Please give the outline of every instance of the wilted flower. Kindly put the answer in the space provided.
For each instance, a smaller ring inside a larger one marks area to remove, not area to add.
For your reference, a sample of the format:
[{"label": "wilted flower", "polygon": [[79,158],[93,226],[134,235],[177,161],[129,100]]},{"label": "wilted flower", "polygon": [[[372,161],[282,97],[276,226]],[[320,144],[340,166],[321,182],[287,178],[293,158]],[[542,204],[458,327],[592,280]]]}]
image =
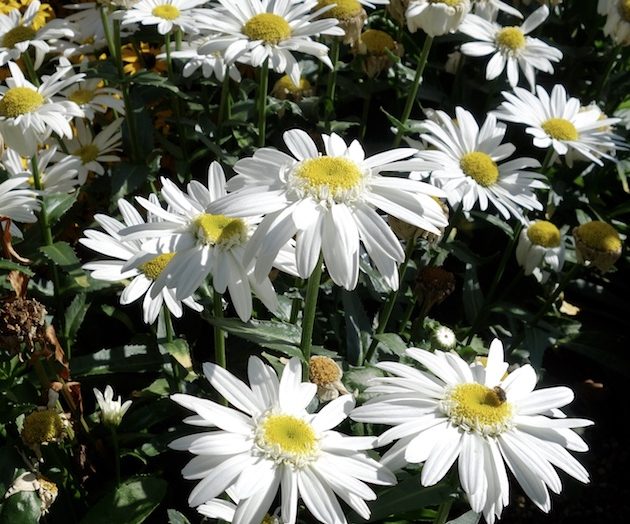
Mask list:
[{"label": "wilted flower", "polygon": [[41,452],[41,446],[61,441],[67,434],[67,429],[69,426],[68,417],[64,414],[57,411],[56,407],[52,406],[51,407],[39,408],[28,415],[24,418],[23,425],[21,432],[21,438],[25,445],[32,449],[39,460],[43,460]]},{"label": "wilted flower", "polygon": [[37,344],[45,344],[46,334],[46,325],[45,320],[46,310],[42,304],[36,300],[23,297],[11,297],[0,302],[0,341],[3,347],[14,353],[19,353],[23,343],[28,353],[35,351]]},{"label": "wilted flower", "polygon": [[516,252],[516,258],[519,265],[524,268],[524,275],[534,275],[538,281],[545,282],[550,274],[549,270],[555,273],[560,272],[564,264],[565,250],[565,242],[561,231],[551,222],[544,220],[537,220],[531,222],[527,222],[520,234]]},{"label": "wilted flower", "polygon": [[406,11],[407,26],[410,32],[416,32],[419,28],[432,37],[438,36],[457,31],[464,18],[469,12],[471,8],[470,0],[412,0],[409,5]]},{"label": "wilted flower", "polygon": [[325,402],[336,399],[340,394],[344,395],[349,393],[341,381],[343,372],[339,364],[329,357],[316,355],[311,357],[309,363],[309,380],[313,383],[317,385],[317,396],[323,402]]},{"label": "wilted flower", "polygon": [[596,268],[603,272],[610,270],[621,255],[622,249],[622,243],[619,235],[615,228],[606,222],[598,221],[590,221],[572,229],[576,244],[576,254],[578,263],[590,263]]},{"label": "wilted flower", "polygon": [[440,303],[446,299],[455,289],[455,277],[452,273],[440,267],[434,266],[427,266],[420,269],[417,274],[414,292],[418,298],[419,303],[422,305],[422,309],[425,314],[435,305]]},{"label": "wilted flower", "polygon": [[100,416],[104,425],[111,427],[116,427],[120,424],[123,417],[133,402],[129,399],[122,404],[120,395],[115,401],[113,397],[114,393],[111,386],[107,385],[103,394],[97,388],[92,388],[99,407],[101,411]]},{"label": "wilted flower", "polygon": [[296,102],[301,100],[302,98],[312,96],[314,93],[314,89],[308,80],[301,76],[299,83],[295,84],[289,75],[284,75],[276,81],[271,92],[272,96],[282,100],[288,99]]},{"label": "wilted flower", "polygon": [[343,42],[352,46],[356,45],[359,40],[362,29],[367,19],[367,14],[358,0],[318,0],[317,7],[320,9],[330,7],[322,16],[334,18],[339,21],[339,27],[344,30]]},{"label": "wilted flower", "polygon": [[363,69],[367,76],[371,78],[388,69],[392,66],[393,62],[391,55],[402,56],[403,52],[403,48],[387,33],[383,31],[374,29],[368,29],[361,34],[358,44],[355,47],[355,52],[363,57],[361,64]]},{"label": "wilted flower", "polygon": [[22,492],[36,492],[40,500],[41,505],[40,509],[41,515],[45,515],[56,499],[58,494],[58,488],[55,483],[38,473],[26,471],[16,478],[6,492],[4,498],[6,499],[15,494]]}]

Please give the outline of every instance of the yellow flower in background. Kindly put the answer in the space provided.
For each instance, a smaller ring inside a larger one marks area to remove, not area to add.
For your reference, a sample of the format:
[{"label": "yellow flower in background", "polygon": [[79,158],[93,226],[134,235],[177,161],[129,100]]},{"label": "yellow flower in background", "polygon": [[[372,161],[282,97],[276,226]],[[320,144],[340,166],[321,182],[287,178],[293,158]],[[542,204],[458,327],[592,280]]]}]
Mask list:
[{"label": "yellow flower in background", "polygon": [[[55,13],[51,5],[43,2],[40,6],[32,24],[32,28],[36,31],[42,28],[47,22],[55,17]],[[7,14],[17,8],[23,13],[34,0],[4,0],[0,6],[0,14]]]},{"label": "yellow flower in background", "polygon": [[123,71],[130,76],[144,70],[153,71],[158,73],[162,73],[166,71],[167,65],[164,60],[158,60],[157,55],[161,53],[161,47],[157,45],[141,42],[139,49],[132,44],[127,44],[122,47],[122,60],[124,63]]}]

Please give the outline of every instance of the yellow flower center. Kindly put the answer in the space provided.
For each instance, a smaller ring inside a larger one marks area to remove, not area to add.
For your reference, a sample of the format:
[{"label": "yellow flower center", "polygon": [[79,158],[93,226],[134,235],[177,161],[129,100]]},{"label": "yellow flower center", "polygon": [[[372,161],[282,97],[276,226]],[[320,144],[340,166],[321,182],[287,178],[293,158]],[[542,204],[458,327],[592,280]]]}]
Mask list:
[{"label": "yellow flower center", "polygon": [[4,93],[4,97],[0,101],[0,116],[11,118],[15,118],[19,116],[33,111],[42,106],[44,102],[44,98],[40,93],[33,89],[28,87],[15,87],[9,89]]},{"label": "yellow flower center", "polygon": [[622,245],[621,240],[618,233],[613,226],[605,222],[599,221],[592,221],[581,225],[577,228],[576,235],[585,245],[597,251],[612,252],[620,252]]},{"label": "yellow flower center", "polygon": [[175,253],[165,253],[159,255],[144,263],[139,266],[140,271],[150,280],[156,280],[160,275],[175,255]]},{"label": "yellow flower center", "polygon": [[290,76],[284,75],[276,82],[275,89],[283,89],[290,93],[295,94],[301,94],[311,89],[311,85],[309,81],[304,78],[300,78],[299,85],[296,85],[293,81]]},{"label": "yellow flower center", "polygon": [[309,363],[309,377],[311,382],[319,386],[327,385],[341,379],[341,371],[338,365],[331,358],[323,356],[311,356]]},{"label": "yellow flower center", "polygon": [[561,241],[561,235],[559,229],[551,222],[543,220],[539,220],[530,225],[527,230],[527,236],[533,244],[549,248],[559,247]]},{"label": "yellow flower center", "polygon": [[261,13],[254,16],[243,26],[242,31],[250,40],[261,40],[266,43],[275,44],[287,39],[291,36],[291,28],[288,22],[282,16],[272,13]]},{"label": "yellow flower center", "polygon": [[177,19],[180,15],[180,10],[176,7],[172,5],[168,4],[164,4],[155,7],[152,11],[152,15],[162,19],[171,21]]},{"label": "yellow flower center", "polygon": [[542,129],[551,137],[558,140],[563,140],[570,141],[577,140],[579,136],[578,132],[573,123],[566,119],[560,118],[551,118],[541,124]]},{"label": "yellow flower center", "polygon": [[55,441],[62,437],[64,429],[63,421],[58,413],[52,410],[48,410],[35,411],[25,417],[21,435],[24,443],[30,446]]},{"label": "yellow flower center", "polygon": [[317,8],[319,9],[331,5],[335,5],[329,10],[322,15],[325,17],[330,17],[342,20],[349,19],[361,14],[363,8],[358,0],[319,0]]},{"label": "yellow flower center", "polygon": [[369,29],[362,33],[361,38],[362,43],[364,44],[368,53],[375,55],[385,55],[387,50],[394,51],[396,47],[396,43],[392,37],[387,33],[383,31],[373,29]]},{"label": "yellow flower center", "polygon": [[513,412],[512,407],[505,399],[505,392],[499,387],[491,388],[478,383],[466,383],[455,386],[448,394],[442,404],[442,408],[453,424],[460,426],[464,429],[479,432],[485,435],[496,435],[509,428]]},{"label": "yellow flower center", "polygon": [[268,514],[267,513],[261,522],[261,524],[276,524],[277,522],[278,521]]},{"label": "yellow flower center", "polygon": [[321,157],[308,159],[300,163],[296,168],[294,175],[300,189],[317,199],[342,198],[346,194],[358,188],[364,176],[356,163],[344,157],[337,157],[323,156]]},{"label": "yellow flower center", "polygon": [[240,218],[233,218],[223,215],[214,215],[205,213],[198,216],[193,222],[198,240],[207,245],[219,245],[226,248],[238,244],[245,242],[247,238],[247,227],[245,222]]},{"label": "yellow flower center", "polygon": [[431,4],[436,4],[436,3],[440,4],[444,4],[451,7],[455,7],[459,6],[462,2],[462,0],[429,0]]},{"label": "yellow flower center", "polygon": [[497,165],[488,154],[476,151],[463,155],[460,160],[460,167],[465,174],[473,179],[480,185],[486,187],[495,184],[499,177],[499,171]]},{"label": "yellow flower center", "polygon": [[99,157],[100,151],[96,145],[92,144],[87,144],[71,153],[75,156],[80,157],[82,162],[84,165],[94,161]]},{"label": "yellow flower center", "polygon": [[513,52],[521,49],[525,47],[526,41],[523,31],[518,27],[506,27],[500,30],[496,36],[496,42],[500,47],[505,48]]},{"label": "yellow flower center", "polygon": [[28,26],[19,26],[10,30],[5,33],[2,39],[2,46],[6,48],[13,48],[16,44],[27,41],[32,40],[36,35],[36,31],[32,28]]},{"label": "yellow flower center", "polygon": [[629,23],[630,23],[630,0],[619,0],[618,5],[618,10],[619,14],[623,20]]},{"label": "yellow flower center", "polygon": [[95,95],[95,91],[88,89],[77,89],[69,95],[69,99],[79,105],[87,104],[92,101]]},{"label": "yellow flower center", "polygon": [[301,467],[313,459],[318,450],[318,440],[312,426],[307,422],[292,415],[278,414],[270,414],[262,420],[256,431],[256,443],[268,458],[277,462],[286,463],[297,467]]}]

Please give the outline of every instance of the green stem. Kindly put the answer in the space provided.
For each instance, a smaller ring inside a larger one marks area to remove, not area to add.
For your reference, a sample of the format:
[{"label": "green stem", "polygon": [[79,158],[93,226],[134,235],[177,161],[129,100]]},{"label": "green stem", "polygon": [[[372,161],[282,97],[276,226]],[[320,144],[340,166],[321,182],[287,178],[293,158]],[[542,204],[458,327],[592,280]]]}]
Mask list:
[{"label": "green stem", "polygon": [[417,96],[418,91],[427,62],[429,53],[433,42],[433,37],[427,35],[419,58],[416,72],[412,86],[407,98],[405,106],[400,121],[400,126],[394,141],[394,147],[398,147],[405,132],[405,126],[410,115]]},{"label": "green stem", "polygon": [[266,134],[266,106],[268,86],[269,59],[267,58],[264,62],[261,70],[260,71],[258,94],[258,147],[263,147],[265,142]]},{"label": "green stem", "polygon": [[364,365],[371,360],[375,352],[379,342],[375,336],[385,332],[388,322],[398,297],[405,275],[409,263],[415,248],[416,243],[416,239],[414,238],[408,241],[408,242],[404,260],[399,269],[399,285],[397,289],[391,292],[379,317],[379,323],[374,336],[363,360]]},{"label": "green stem", "polygon": [[22,60],[26,67],[31,83],[37,87],[39,87],[40,83],[38,76],[36,72],[31,58],[27,50],[21,54]]},{"label": "green stem", "polygon": [[327,84],[326,95],[324,99],[325,106],[324,119],[324,125],[326,132],[330,132],[331,128],[330,121],[334,107],[338,63],[339,59],[340,45],[340,38],[334,38],[332,43],[330,52],[331,56],[332,70],[329,75]]},{"label": "green stem", "polygon": [[[61,289],[60,282],[60,278],[57,266],[51,261],[49,265],[52,274],[53,288],[53,292],[56,309],[56,317],[61,328],[62,340],[68,359],[70,359],[72,350],[64,328],[63,313],[64,309],[60,294]],[[46,246],[52,246],[54,242],[44,197],[43,193],[40,203],[39,222],[42,238]],[[43,192],[43,187],[36,154],[31,159],[31,169],[33,177],[33,184],[35,189]]]},{"label": "green stem", "polygon": [[120,458],[120,454],[119,443],[117,433],[115,427],[110,426],[110,430],[114,452],[115,477],[116,479],[116,487],[119,487],[121,483]]},{"label": "green stem", "polygon": [[221,132],[223,124],[226,119],[226,114],[229,120],[229,107],[228,103],[230,91],[230,77],[228,73],[230,67],[226,66],[225,68],[224,77],[221,88],[219,110],[217,120],[217,132],[219,139],[221,136]]},{"label": "green stem", "polygon": [[308,370],[312,344],[312,336],[314,327],[319,288],[321,282],[322,272],[323,254],[320,252],[318,261],[314,269],[307,282],[306,294],[302,322],[302,330],[300,346],[304,360],[304,379],[308,380]]},{"label": "green stem", "polygon": [[169,32],[165,34],[165,46],[166,54],[167,68],[168,78],[172,83],[173,79],[173,72],[171,52],[170,43],[171,45],[171,33]]},{"label": "green stem", "polygon": [[182,47],[182,37],[183,37],[182,33],[181,28],[177,27],[175,31],[175,45],[176,51],[180,51]]},{"label": "green stem", "polygon": [[543,174],[547,174],[546,172],[551,165],[554,152],[554,150],[552,146],[551,145],[548,149],[546,154],[542,165],[541,170]]},{"label": "green stem", "polygon": [[369,113],[372,100],[372,96],[371,87],[372,82],[370,79],[368,82],[368,92],[364,100],[361,120],[361,124],[359,136],[359,141],[363,141],[366,135],[368,120]]},{"label": "green stem", "polygon": [[[291,324],[296,324],[298,319],[300,308],[301,308],[302,300],[300,296],[295,296],[292,300],[290,316],[289,320]],[[295,279],[295,293],[297,294],[299,293],[299,289],[303,287],[303,280],[297,277]]]},{"label": "green stem", "polygon": [[564,277],[557,286],[554,291],[547,299],[543,305],[532,319],[527,324],[520,334],[511,344],[508,353],[517,347],[525,338],[527,330],[531,330],[535,328],[539,322],[547,312],[549,308],[557,299],[582,266],[579,264],[574,264],[574,266],[566,273]]},{"label": "green stem", "polygon": [[496,271],[492,282],[483,304],[479,312],[476,316],[468,333],[466,344],[470,344],[477,330],[486,318],[492,305],[495,293],[498,285],[501,280],[506,267],[507,263],[511,256],[515,246],[518,241],[522,227],[522,223],[518,221],[516,227],[513,232],[513,236],[507,248],[505,249],[497,271]]},{"label": "green stem", "polygon": [[449,498],[441,504],[438,509],[437,514],[434,520],[434,524],[446,524],[450,510],[453,503],[453,499]]},{"label": "green stem", "polygon": [[417,301],[415,293],[411,298],[404,312],[400,322],[400,332],[404,331],[407,323],[408,323],[415,308]]},{"label": "green stem", "polygon": [[[222,328],[215,324],[214,325],[214,339],[215,363],[221,367],[226,368],[225,334]],[[215,290],[213,290],[213,314],[215,319],[222,319],[223,317],[222,295]]]}]

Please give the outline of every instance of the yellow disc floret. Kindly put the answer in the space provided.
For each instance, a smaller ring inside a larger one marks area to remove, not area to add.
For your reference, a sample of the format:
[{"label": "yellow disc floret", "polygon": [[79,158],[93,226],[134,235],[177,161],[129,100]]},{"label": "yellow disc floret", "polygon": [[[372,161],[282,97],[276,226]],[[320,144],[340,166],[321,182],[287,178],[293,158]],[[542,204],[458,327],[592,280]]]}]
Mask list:
[{"label": "yellow disc floret", "polygon": [[605,222],[599,221],[593,221],[580,225],[576,230],[576,236],[589,248],[605,252],[617,252],[621,251],[622,244],[618,233],[613,226]]},{"label": "yellow disc floret", "polygon": [[388,51],[394,51],[396,48],[396,43],[392,37],[387,33],[383,31],[372,29],[368,29],[361,34],[361,42],[363,43],[368,54],[377,55],[384,55]]},{"label": "yellow disc floret", "polygon": [[460,159],[460,167],[465,174],[473,179],[480,185],[486,187],[491,186],[496,183],[499,177],[499,171],[497,165],[494,161],[487,153],[476,151],[463,155]]},{"label": "yellow disc floret", "polygon": [[57,441],[63,436],[64,430],[64,425],[60,415],[55,411],[47,409],[45,410],[35,411],[25,417],[21,436],[25,444],[29,446],[34,446],[45,443]]},{"label": "yellow disc floret", "polygon": [[175,255],[175,253],[165,253],[159,255],[144,263],[139,266],[139,270],[150,280],[156,280],[160,275]]},{"label": "yellow disc floret", "polygon": [[307,159],[297,166],[294,175],[301,189],[318,199],[339,198],[346,192],[350,192],[358,187],[363,179],[363,175],[358,165],[351,160],[343,157],[335,157],[323,156],[323,157]]},{"label": "yellow disc floret", "polygon": [[525,47],[526,41],[524,32],[518,27],[505,27],[498,32],[496,36],[496,42],[499,46],[512,52],[517,51]]},{"label": "yellow disc floret", "polygon": [[247,238],[247,224],[240,218],[234,218],[223,215],[215,215],[204,213],[195,218],[194,223],[195,230],[198,240],[207,245],[218,245],[224,247],[228,247],[245,242]]},{"label": "yellow disc floret", "polygon": [[618,3],[618,10],[619,14],[624,21],[630,23],[630,0],[619,0]]},{"label": "yellow disc floret", "polygon": [[36,31],[32,28],[28,26],[18,26],[10,30],[5,33],[2,39],[2,47],[9,48],[13,48],[17,44],[23,42],[29,41],[34,39],[36,35]]},{"label": "yellow disc floret", "polygon": [[68,96],[69,99],[79,105],[87,104],[92,101],[95,95],[95,91],[88,89],[77,89]]},{"label": "yellow disc floret", "polygon": [[462,2],[462,0],[429,0],[430,3],[434,4],[438,3],[439,4],[444,4],[451,7],[455,7],[459,6]]},{"label": "yellow disc floret", "polygon": [[363,8],[358,0],[319,0],[317,8],[319,9],[327,6],[334,5],[330,10],[326,11],[323,15],[325,17],[331,17],[340,20],[350,19],[362,13]]},{"label": "yellow disc floret", "polygon": [[551,118],[541,124],[542,129],[551,137],[558,140],[571,141],[579,139],[579,134],[574,124],[567,119],[559,118]]},{"label": "yellow disc floret", "polygon": [[94,161],[97,159],[100,153],[98,146],[91,144],[87,144],[72,152],[73,155],[81,158],[81,160],[84,165]]},{"label": "yellow disc floret", "polygon": [[312,426],[306,421],[292,415],[272,413],[263,419],[256,430],[256,442],[260,451],[266,455],[270,460],[291,465],[295,467],[301,467],[313,459],[318,450],[318,439]]},{"label": "yellow disc floret", "polygon": [[277,44],[281,41],[288,39],[291,35],[291,28],[288,22],[282,16],[272,13],[260,13],[249,19],[242,29],[242,32],[251,40],[260,40],[266,43],[273,44]]},{"label": "yellow disc floret", "polygon": [[533,244],[549,248],[554,248],[560,246],[561,240],[561,235],[559,229],[551,222],[543,220],[539,220],[531,224],[528,228],[526,233],[528,238]]},{"label": "yellow disc floret", "polygon": [[175,6],[168,4],[162,4],[152,9],[152,15],[165,20],[171,21],[177,19],[180,15],[180,10]]},{"label": "yellow disc floret", "polygon": [[309,365],[309,377],[311,382],[319,386],[322,386],[330,384],[341,379],[342,373],[336,362],[329,357],[316,355],[310,358]]},{"label": "yellow disc floret", "polygon": [[477,383],[466,383],[455,386],[448,394],[442,404],[442,408],[453,424],[460,426],[464,429],[478,432],[487,435],[496,435],[509,428],[512,416],[512,406],[505,400],[505,392],[499,387],[493,388]]},{"label": "yellow disc floret", "polygon": [[28,87],[12,87],[4,93],[4,97],[0,101],[0,116],[10,118],[15,118],[24,114],[34,111],[43,105],[44,101],[44,97],[36,90]]},{"label": "yellow disc floret", "polygon": [[284,90],[284,91],[293,95],[301,95],[311,90],[312,86],[308,80],[302,77],[300,78],[299,85],[295,84],[292,79],[289,75],[283,75],[276,83],[274,87],[274,91]]}]

